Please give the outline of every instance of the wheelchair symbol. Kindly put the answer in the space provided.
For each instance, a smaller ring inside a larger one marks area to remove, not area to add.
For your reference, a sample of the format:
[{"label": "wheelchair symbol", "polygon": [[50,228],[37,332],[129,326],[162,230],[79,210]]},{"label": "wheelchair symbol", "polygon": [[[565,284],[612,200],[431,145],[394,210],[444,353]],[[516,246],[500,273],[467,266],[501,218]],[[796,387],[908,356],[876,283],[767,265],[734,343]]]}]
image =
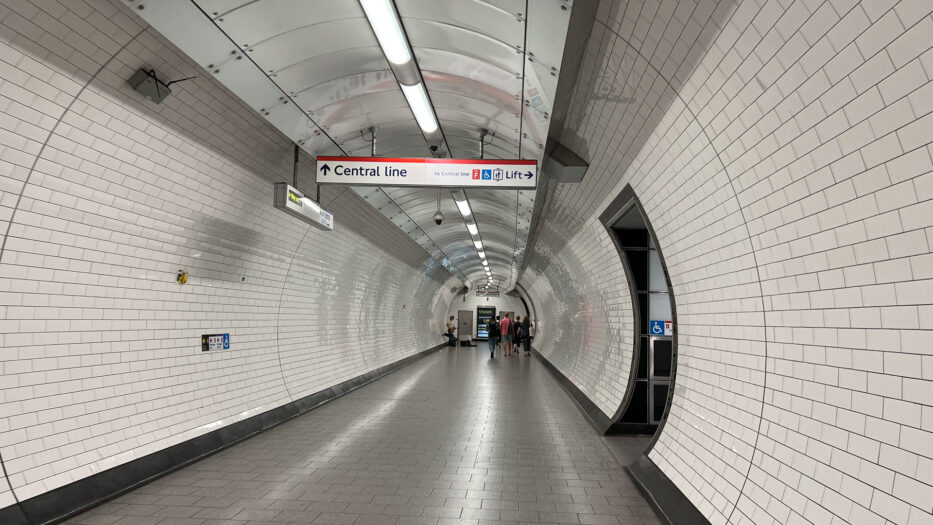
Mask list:
[{"label": "wheelchair symbol", "polygon": [[655,335],[664,335],[664,321],[658,320],[651,320],[649,330],[650,334]]}]

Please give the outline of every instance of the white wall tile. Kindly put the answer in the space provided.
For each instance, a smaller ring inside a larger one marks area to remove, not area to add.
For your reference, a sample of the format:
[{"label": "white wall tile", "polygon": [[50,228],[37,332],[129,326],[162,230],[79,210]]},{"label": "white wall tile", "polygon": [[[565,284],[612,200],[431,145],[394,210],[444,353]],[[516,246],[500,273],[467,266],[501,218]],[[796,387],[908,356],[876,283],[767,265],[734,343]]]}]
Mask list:
[{"label": "white wall tile", "polygon": [[[534,300],[555,304],[548,323],[571,326],[599,296],[628,297],[627,281],[604,274],[608,259],[578,257],[584,246],[603,246],[598,216],[625,185],[630,183],[645,205],[670,270],[678,312],[678,372],[673,409],[651,457],[713,523],[907,523],[928,518],[930,479],[919,479],[917,458],[931,458],[927,437],[933,426],[927,359],[933,358],[930,247],[933,220],[930,145],[933,60],[928,38],[933,3],[893,0],[873,2],[722,2],[711,20],[703,9],[693,23],[710,29],[681,43],[695,52],[674,69],[652,54],[649,67],[624,67],[610,77],[596,65],[581,74],[561,139],[591,161],[584,182],[549,189],[549,209],[522,280]],[[567,358],[592,354],[606,337],[625,339],[632,325],[616,322],[562,343]],[[648,92],[659,70],[668,73],[658,106],[645,107],[649,100],[595,102],[591,86],[600,83],[637,94]],[[602,30],[600,48],[592,40],[587,51],[594,64],[644,52],[636,41]],[[580,377],[578,361],[551,359],[585,391],[599,377]],[[619,405],[623,391],[597,403],[610,416]],[[623,319],[631,305],[613,301],[606,314]],[[631,20],[629,31],[650,31],[654,18]],[[599,13],[639,9],[637,2],[601,2],[616,6]],[[814,426],[807,419],[818,415],[820,431],[800,440],[794,436]],[[593,125],[611,114],[621,122],[606,130]],[[748,22],[759,12],[774,12],[760,24]],[[599,14],[596,27],[609,23]]]},{"label": "white wall tile", "polygon": [[[117,2],[20,2],[13,11],[2,8],[0,51],[0,235],[8,235],[0,263],[0,376],[0,451],[13,488],[22,500],[326,388],[441,343],[442,318],[459,282],[406,235],[353,193],[324,189],[322,201],[337,212],[335,232],[317,231],[271,207],[273,182],[291,180],[291,143]],[[154,105],[126,86],[126,78],[145,65],[170,78],[199,76],[179,85],[162,105]],[[230,351],[201,353],[200,334],[230,332]],[[311,159],[303,157],[300,187],[311,188]],[[14,502],[5,480],[0,483],[0,508]],[[177,286],[174,273],[183,267],[190,274],[188,285]]]}]

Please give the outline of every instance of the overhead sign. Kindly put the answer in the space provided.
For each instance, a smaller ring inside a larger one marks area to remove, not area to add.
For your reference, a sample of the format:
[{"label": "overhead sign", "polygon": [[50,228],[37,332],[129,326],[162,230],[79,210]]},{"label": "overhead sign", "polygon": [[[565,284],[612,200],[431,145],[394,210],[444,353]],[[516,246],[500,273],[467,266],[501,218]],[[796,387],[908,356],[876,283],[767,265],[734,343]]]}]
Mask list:
[{"label": "overhead sign", "polygon": [[471,187],[495,189],[536,189],[538,176],[536,160],[501,160],[410,158],[345,157],[319,156],[317,160],[317,184],[437,187]]},{"label": "overhead sign", "polygon": [[305,196],[299,191],[286,183],[281,182],[275,184],[274,201],[274,206],[314,226],[326,231],[332,231],[334,227],[334,216],[332,212],[324,209],[316,202]]},{"label": "overhead sign", "polygon": [[673,335],[672,321],[668,320],[650,320],[649,331],[649,335],[660,335],[669,336]]}]

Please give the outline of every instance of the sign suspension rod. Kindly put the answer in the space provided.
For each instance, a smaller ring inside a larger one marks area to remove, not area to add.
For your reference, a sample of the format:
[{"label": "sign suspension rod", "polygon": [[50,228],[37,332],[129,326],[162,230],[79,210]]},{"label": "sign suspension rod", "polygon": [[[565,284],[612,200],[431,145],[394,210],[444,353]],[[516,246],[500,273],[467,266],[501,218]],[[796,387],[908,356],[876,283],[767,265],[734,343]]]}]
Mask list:
[{"label": "sign suspension rod", "polygon": [[294,146],[293,175],[293,187],[297,189],[298,187],[298,177],[299,155],[299,151],[300,151],[299,147],[296,143]]}]

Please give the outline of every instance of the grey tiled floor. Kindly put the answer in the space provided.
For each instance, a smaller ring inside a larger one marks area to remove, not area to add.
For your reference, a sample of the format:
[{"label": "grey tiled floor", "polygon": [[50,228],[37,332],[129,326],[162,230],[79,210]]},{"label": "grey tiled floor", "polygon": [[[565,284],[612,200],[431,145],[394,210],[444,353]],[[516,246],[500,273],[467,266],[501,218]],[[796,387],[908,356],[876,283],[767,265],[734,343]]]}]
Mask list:
[{"label": "grey tiled floor", "polygon": [[599,524],[660,523],[601,439],[583,418],[571,399],[537,359],[517,357],[490,359],[483,346],[479,349],[444,349],[311,412],[70,520],[74,525],[192,525],[282,523],[426,524],[541,523]]}]

